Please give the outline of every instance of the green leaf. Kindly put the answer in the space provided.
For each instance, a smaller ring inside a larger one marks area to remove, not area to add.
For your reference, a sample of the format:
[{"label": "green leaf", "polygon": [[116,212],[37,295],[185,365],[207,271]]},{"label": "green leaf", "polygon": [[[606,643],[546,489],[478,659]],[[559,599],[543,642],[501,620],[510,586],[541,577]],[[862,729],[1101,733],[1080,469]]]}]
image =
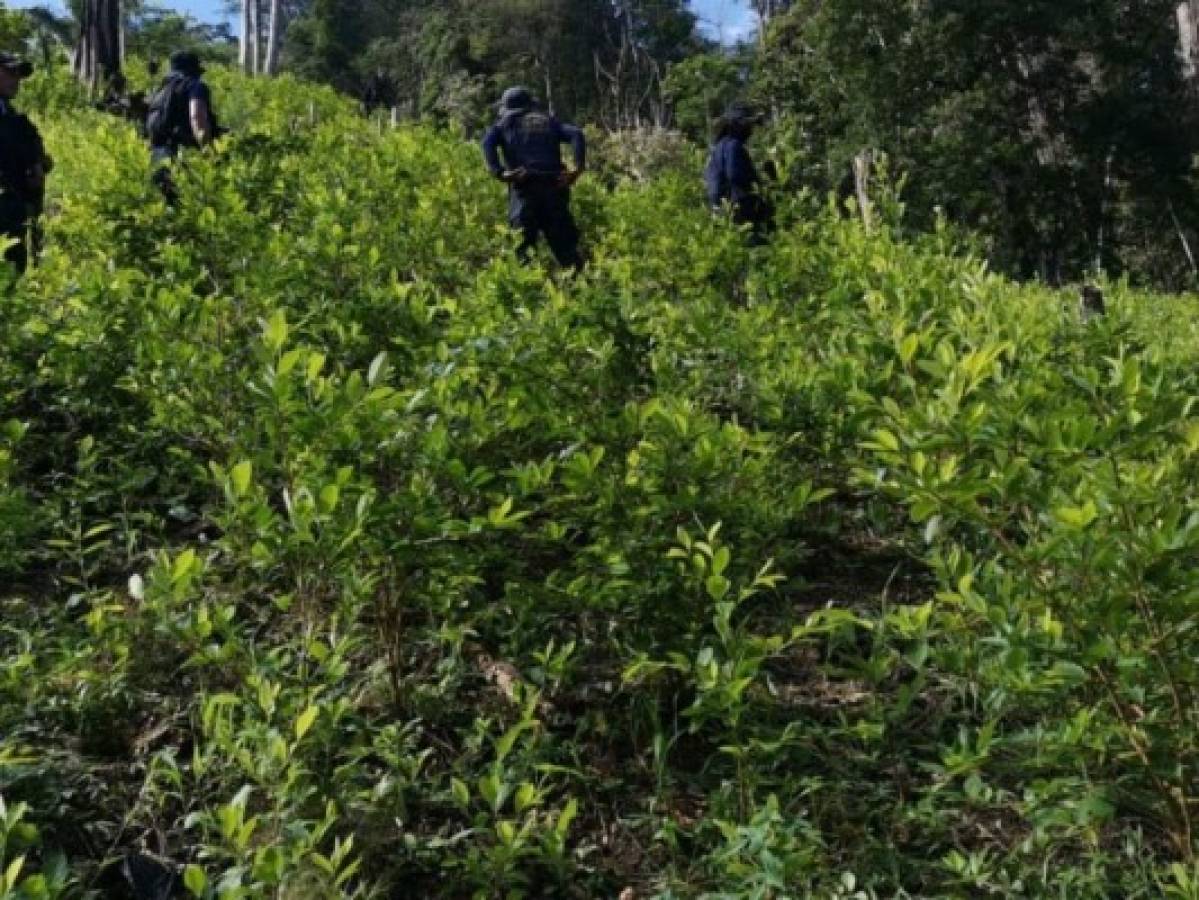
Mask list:
[{"label": "green leaf", "polygon": [[455,777],[451,779],[451,793],[456,803],[463,808],[469,806],[470,794],[468,786],[461,780]]},{"label": "green leaf", "polygon": [[504,820],[497,824],[496,832],[500,841],[504,846],[511,847],[515,842],[517,833],[515,826],[511,821]]},{"label": "green leaf", "polygon": [[295,734],[297,740],[302,740],[314,724],[319,714],[319,709],[314,705],[310,705],[299,716],[295,723]]},{"label": "green leaf", "polygon": [[176,558],[172,567],[172,581],[179,582],[190,576],[197,565],[197,560],[195,551],[189,548],[180,553]]},{"label": "green leaf", "polygon": [[24,865],[25,860],[25,856],[17,856],[8,866],[4,874],[3,885],[9,889],[15,891],[19,875]]},{"label": "green leaf", "polygon": [[893,452],[898,452],[900,449],[900,443],[897,437],[889,431],[884,429],[880,429],[875,431],[873,435],[875,444],[882,449]]},{"label": "green leaf", "polygon": [[183,882],[185,887],[193,897],[199,898],[203,897],[207,882],[206,874],[201,867],[190,863],[185,869],[183,875]]},{"label": "green leaf", "polygon": [[333,512],[336,508],[338,504],[340,495],[340,488],[335,484],[328,484],[321,489],[318,500],[319,506],[322,512],[328,514]]},{"label": "green leaf", "polygon": [[570,827],[577,815],[578,811],[578,804],[576,799],[572,797],[567,803],[559,816],[555,827],[555,831],[560,839],[564,839],[567,837]]},{"label": "green leaf", "polygon": [[280,359],[278,366],[278,374],[281,376],[287,376],[293,371],[305,352],[300,349],[292,349],[284,354]]},{"label": "green leaf", "polygon": [[318,352],[311,352],[307,359],[305,372],[307,382],[313,382],[318,378],[326,362],[326,356]]},{"label": "green leaf", "polygon": [[526,731],[534,727],[534,723],[528,719],[517,723],[506,731],[496,743],[496,758],[500,763],[510,754],[518,738]]},{"label": "green leaf", "polygon": [[263,334],[267,347],[273,351],[277,352],[283,347],[287,340],[289,332],[289,328],[284,310],[276,310],[265,324]]},{"label": "green leaf", "polygon": [[521,814],[527,809],[539,800],[539,795],[535,786],[528,782],[523,782],[517,790],[514,799],[516,813]]},{"label": "green leaf", "polygon": [[244,497],[248,491],[253,477],[253,465],[251,461],[241,461],[232,468],[229,474],[234,496],[240,499]]},{"label": "green leaf", "polygon": [[1054,517],[1069,529],[1081,531],[1094,522],[1098,515],[1097,507],[1093,501],[1088,501],[1082,506],[1078,507],[1062,506],[1054,510]]},{"label": "green leaf", "polygon": [[367,382],[369,386],[373,386],[381,379],[385,377],[389,369],[388,360],[388,356],[386,352],[380,352],[373,359],[369,367],[367,377]]},{"label": "green leaf", "polygon": [[730,580],[720,575],[711,575],[705,581],[705,587],[708,594],[712,599],[717,601],[722,600],[728,593],[731,586]]}]

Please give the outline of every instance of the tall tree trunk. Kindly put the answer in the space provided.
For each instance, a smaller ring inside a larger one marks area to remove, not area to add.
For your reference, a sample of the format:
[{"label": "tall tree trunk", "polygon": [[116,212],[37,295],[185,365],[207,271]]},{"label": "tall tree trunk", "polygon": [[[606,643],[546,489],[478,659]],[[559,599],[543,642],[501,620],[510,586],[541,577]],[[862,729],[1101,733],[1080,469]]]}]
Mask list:
[{"label": "tall tree trunk", "polygon": [[252,37],[251,24],[251,7],[257,0],[242,0],[239,56],[239,65],[243,72],[249,75],[252,71],[250,50]]},{"label": "tall tree trunk", "polygon": [[758,37],[760,42],[764,41],[767,26],[771,19],[787,10],[791,5],[790,0],[753,0],[752,6],[757,15],[759,22]]},{"label": "tall tree trunk", "polygon": [[261,37],[260,14],[260,0],[248,0],[250,8],[250,71],[257,76],[261,71]]},{"label": "tall tree trunk", "polygon": [[1182,0],[1176,9],[1179,32],[1179,46],[1184,74],[1194,90],[1199,79],[1199,0]]},{"label": "tall tree trunk", "polygon": [[82,10],[79,41],[75,55],[73,68],[76,76],[94,91],[99,85],[121,71],[122,36],[120,0],[86,0]]},{"label": "tall tree trunk", "polygon": [[280,45],[282,32],[282,5],[281,0],[271,0],[270,5],[268,38],[266,51],[265,70],[267,75],[275,75],[277,71]]}]

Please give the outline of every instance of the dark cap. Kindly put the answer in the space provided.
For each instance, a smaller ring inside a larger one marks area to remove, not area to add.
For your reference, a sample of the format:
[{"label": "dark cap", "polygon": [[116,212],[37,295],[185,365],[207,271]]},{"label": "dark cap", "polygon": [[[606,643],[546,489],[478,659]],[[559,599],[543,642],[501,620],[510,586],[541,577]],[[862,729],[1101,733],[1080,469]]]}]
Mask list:
[{"label": "dark cap", "polygon": [[177,51],[170,56],[170,68],[185,75],[198,76],[204,73],[205,69],[196,53],[189,51]]},{"label": "dark cap", "polygon": [[0,52],[0,67],[21,78],[29,77],[34,71],[33,67],[31,63],[14,54],[6,52]]},{"label": "dark cap", "polygon": [[522,112],[531,109],[534,103],[533,96],[527,88],[520,86],[513,86],[504,91],[500,103],[500,110],[504,112]]}]

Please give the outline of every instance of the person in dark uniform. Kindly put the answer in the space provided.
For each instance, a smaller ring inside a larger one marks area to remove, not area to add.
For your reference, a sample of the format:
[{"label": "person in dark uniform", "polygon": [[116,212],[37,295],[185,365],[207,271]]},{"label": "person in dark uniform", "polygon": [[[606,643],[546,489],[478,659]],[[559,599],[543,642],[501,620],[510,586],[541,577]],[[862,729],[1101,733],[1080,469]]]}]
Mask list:
[{"label": "person in dark uniform", "polygon": [[12,100],[18,95],[21,80],[32,74],[33,68],[30,63],[8,53],[0,53],[0,234],[17,242],[4,251],[4,259],[20,272],[26,271],[32,248],[36,252],[38,240],[37,221],[44,204],[45,180],[53,166],[37,129],[27,117],[13,109]]},{"label": "person in dark uniform", "polygon": [[[580,235],[570,209],[570,190],[586,168],[586,142],[582,130],[573,125],[563,123],[537,107],[530,92],[521,86],[506,90],[500,103],[498,120],[485,134],[482,146],[487,167],[494,176],[509,185],[509,222],[523,233],[518,253],[522,260],[528,260],[539,237],[543,233],[559,265],[578,270],[584,266],[579,247]],[[568,143],[572,146],[574,169],[567,169],[562,162],[560,145]]]},{"label": "person in dark uniform", "polygon": [[383,69],[377,69],[368,79],[363,90],[362,101],[363,114],[367,117],[371,117],[377,109],[387,109],[395,105],[395,91],[390,78]]},{"label": "person in dark uniform", "polygon": [[152,161],[155,167],[153,179],[169,202],[176,202],[178,194],[171,177],[169,165],[184,148],[198,149],[212,143],[219,131],[210,88],[202,79],[205,70],[196,54],[189,51],[178,51],[170,57],[171,71],[150,103],[147,125]]},{"label": "person in dark uniform", "polygon": [[751,225],[755,240],[762,240],[773,224],[773,211],[765,197],[761,193],[761,180],[746,146],[760,117],[747,104],[734,104],[718,122],[716,137],[705,171],[705,184],[708,203],[713,210],[729,210],[736,225]]}]

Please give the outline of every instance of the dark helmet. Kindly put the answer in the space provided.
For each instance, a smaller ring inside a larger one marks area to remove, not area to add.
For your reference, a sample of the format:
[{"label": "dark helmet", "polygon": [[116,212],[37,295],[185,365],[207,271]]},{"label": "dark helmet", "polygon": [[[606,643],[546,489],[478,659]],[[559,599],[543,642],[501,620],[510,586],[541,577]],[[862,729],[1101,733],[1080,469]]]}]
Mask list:
[{"label": "dark helmet", "polygon": [[14,54],[7,52],[0,52],[0,67],[20,78],[26,78],[33,74],[34,69],[31,63]]},{"label": "dark helmet", "polygon": [[170,65],[172,70],[188,76],[198,76],[206,72],[197,54],[191,51],[175,51],[170,57]]}]

